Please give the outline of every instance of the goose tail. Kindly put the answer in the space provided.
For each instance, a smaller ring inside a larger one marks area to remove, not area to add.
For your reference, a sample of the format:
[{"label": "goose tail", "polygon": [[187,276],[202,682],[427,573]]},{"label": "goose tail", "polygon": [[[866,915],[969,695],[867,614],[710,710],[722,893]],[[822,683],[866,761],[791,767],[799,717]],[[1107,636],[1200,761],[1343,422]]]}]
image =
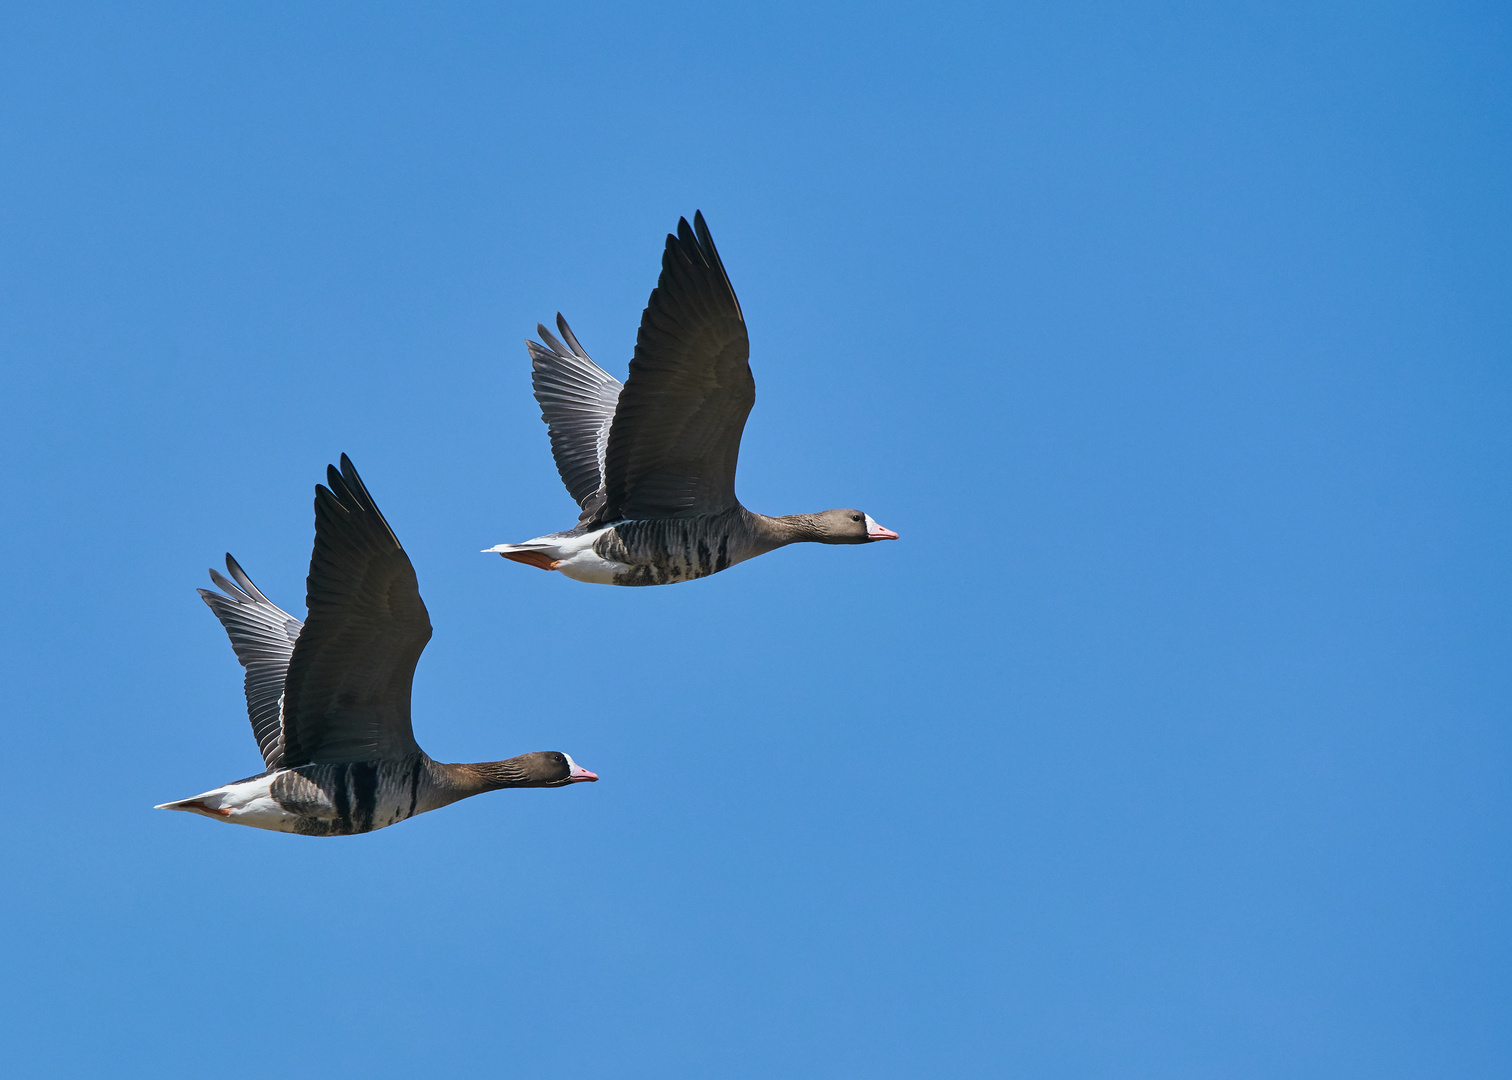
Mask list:
[{"label": "goose tail", "polygon": [[220,791],[213,791],[189,798],[158,804],[153,808],[193,812],[218,817],[229,817],[232,811],[222,806],[224,794]]}]

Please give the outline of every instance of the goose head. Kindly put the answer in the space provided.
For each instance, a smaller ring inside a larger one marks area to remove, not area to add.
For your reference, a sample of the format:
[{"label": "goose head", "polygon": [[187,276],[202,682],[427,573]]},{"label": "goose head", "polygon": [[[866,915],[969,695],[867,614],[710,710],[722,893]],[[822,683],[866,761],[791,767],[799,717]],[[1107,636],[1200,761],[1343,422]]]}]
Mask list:
[{"label": "goose head", "polygon": [[821,543],[836,544],[859,544],[899,538],[897,533],[880,525],[869,515],[854,509],[835,509],[812,515],[812,525],[817,535],[813,538]]},{"label": "goose head", "polygon": [[516,778],[512,777],[510,786],[527,787],[559,787],[574,783],[596,781],[600,778],[594,773],[581,767],[567,754],[555,751],[525,753],[509,761]]}]

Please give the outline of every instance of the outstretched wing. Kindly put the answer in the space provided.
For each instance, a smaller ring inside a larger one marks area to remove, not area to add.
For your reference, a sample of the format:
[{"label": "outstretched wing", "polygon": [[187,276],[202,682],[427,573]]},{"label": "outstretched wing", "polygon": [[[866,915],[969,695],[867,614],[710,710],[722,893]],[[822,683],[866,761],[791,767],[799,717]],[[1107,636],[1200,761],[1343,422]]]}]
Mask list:
[{"label": "outstretched wing", "polygon": [[526,345],[533,363],[532,387],[549,432],[553,455],[561,477],[570,494],[583,510],[584,520],[592,516],[603,503],[603,464],[610,431],[622,385],[596,365],[582,348],[560,312],[556,320],[566,345],[538,323],[538,331],[545,346],[529,340]]},{"label": "outstretched wing", "polygon": [[414,668],[433,630],[410,561],[368,493],[349,459],[343,454],[340,471],[328,466],[328,487],[317,485],[315,502],[316,532],[307,587],[308,615],[289,664],[284,701],[284,766],[394,759],[420,751],[411,731],[410,702]]},{"label": "outstretched wing", "polygon": [[652,517],[685,517],[718,512],[736,505],[734,482],[742,430],[755,398],[754,380],[748,364],[749,342],[741,310],[701,213],[695,213],[693,228],[680,218],[677,235],[667,237],[660,278],[642,317],[634,353],[610,433],[605,463],[605,502],[594,518],[599,522]]},{"label": "outstretched wing", "polygon": [[237,658],[245,669],[245,694],[254,736],[269,770],[283,764],[281,713],[286,672],[303,624],[266,599],[228,552],[225,563],[233,581],[210,569],[211,582],[225,594],[203,589],[197,591],[226,629]]}]

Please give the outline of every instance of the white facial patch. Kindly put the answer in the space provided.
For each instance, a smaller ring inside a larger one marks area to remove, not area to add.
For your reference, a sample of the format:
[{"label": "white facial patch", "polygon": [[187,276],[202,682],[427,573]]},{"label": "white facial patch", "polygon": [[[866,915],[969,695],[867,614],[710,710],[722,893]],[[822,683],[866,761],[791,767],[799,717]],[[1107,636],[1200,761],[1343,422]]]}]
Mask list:
[{"label": "white facial patch", "polygon": [[864,516],[868,533],[873,533],[877,531],[881,528],[875,520],[868,514]]}]

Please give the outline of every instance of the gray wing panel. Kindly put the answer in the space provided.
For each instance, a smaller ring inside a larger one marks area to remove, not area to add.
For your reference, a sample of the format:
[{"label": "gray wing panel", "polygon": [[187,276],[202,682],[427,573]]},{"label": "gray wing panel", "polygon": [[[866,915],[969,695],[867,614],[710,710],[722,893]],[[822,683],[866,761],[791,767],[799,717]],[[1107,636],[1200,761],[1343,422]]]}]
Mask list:
[{"label": "gray wing panel", "polygon": [[308,616],[290,661],[284,700],[284,765],[387,760],[419,752],[411,727],[410,703],[413,672],[433,630],[410,561],[345,454],[339,471],[329,466],[326,487],[317,485],[315,503],[316,533],[307,585]]},{"label": "gray wing panel", "polygon": [[233,581],[210,569],[211,582],[225,594],[203,589],[197,591],[226,629],[237,658],[245,669],[245,696],[254,735],[267,768],[280,767],[283,757],[281,710],[286,672],[303,624],[266,599],[228,552],[225,563]]},{"label": "gray wing panel", "polygon": [[602,505],[603,465],[610,430],[622,385],[596,365],[582,348],[560,312],[556,321],[566,343],[553,336],[542,324],[537,326],[544,345],[529,340],[526,345],[533,364],[532,385],[543,419],[548,426],[553,455],[561,478],[574,500],[588,518]]},{"label": "gray wing panel", "polygon": [[737,504],[734,485],[741,435],[756,394],[748,361],[749,342],[740,307],[701,213],[695,213],[693,228],[681,218],[677,235],[667,237],[660,278],[642,317],[634,353],[609,438],[605,466],[605,505],[595,517],[599,522],[654,517],[682,517],[721,512]]}]

